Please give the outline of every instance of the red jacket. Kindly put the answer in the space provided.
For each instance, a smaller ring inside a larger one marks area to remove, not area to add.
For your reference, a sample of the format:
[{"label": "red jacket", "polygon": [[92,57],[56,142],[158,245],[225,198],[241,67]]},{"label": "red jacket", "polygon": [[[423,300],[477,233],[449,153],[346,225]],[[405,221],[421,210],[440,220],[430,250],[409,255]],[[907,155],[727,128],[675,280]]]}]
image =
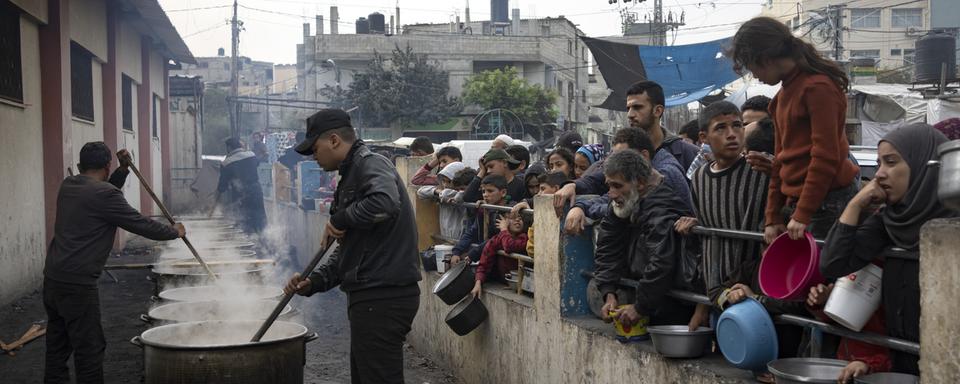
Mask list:
[{"label": "red jacket", "polygon": [[849,186],[859,169],[848,159],[849,147],[845,132],[846,110],[846,96],[843,90],[826,75],[812,74],[797,70],[783,82],[782,88],[769,104],[769,112],[776,126],[775,159],[771,174],[765,218],[768,225],[786,222],[789,218],[782,218],[781,209],[789,200],[796,201],[796,209],[792,218],[801,223],[810,224],[812,216],[821,206],[828,192],[837,188]]},{"label": "red jacket", "polygon": [[438,180],[436,175],[431,174],[432,168],[429,163],[423,165],[414,175],[411,180],[412,185],[422,186],[433,185],[438,185]]},{"label": "red jacket", "polygon": [[484,282],[489,272],[496,268],[498,275],[502,277],[505,273],[518,269],[518,261],[512,258],[497,255],[498,251],[502,250],[508,253],[521,253],[525,251],[528,238],[526,233],[521,233],[514,236],[508,231],[501,231],[486,242],[486,244],[483,249],[475,277],[477,281]]},{"label": "red jacket", "polygon": [[[841,338],[840,344],[837,351],[837,359],[849,361],[861,361],[867,364],[870,370],[870,373],[890,371],[891,367],[890,353],[888,348],[868,343],[847,338]],[[879,307],[872,315],[861,331],[883,335],[887,335],[883,307]],[[833,322],[830,318],[824,314],[822,306],[813,308],[815,307],[807,307],[813,315],[822,321]]]}]

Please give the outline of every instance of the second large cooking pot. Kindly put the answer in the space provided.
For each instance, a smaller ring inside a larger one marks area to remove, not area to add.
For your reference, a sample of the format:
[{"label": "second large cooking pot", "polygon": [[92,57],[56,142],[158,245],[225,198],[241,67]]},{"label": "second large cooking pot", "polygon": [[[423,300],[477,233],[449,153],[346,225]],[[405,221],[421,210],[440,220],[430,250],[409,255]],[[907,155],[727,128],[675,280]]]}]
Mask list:
[{"label": "second large cooking pot", "polygon": [[[202,266],[178,267],[162,264],[154,265],[151,278],[156,284],[156,293],[173,288],[192,286],[207,285],[215,283]],[[229,264],[227,265],[209,265],[211,269],[218,278],[216,283],[223,284],[260,284],[267,266],[252,264]]]},{"label": "second large cooking pot", "polygon": [[239,299],[256,300],[280,300],[283,295],[282,290],[276,286],[260,285],[236,285],[219,284],[215,285],[210,285],[190,287],[174,288],[160,292],[157,298],[161,301],[181,302],[200,301],[218,301]]},{"label": "second large cooking pot", "polygon": [[433,293],[448,305],[455,304],[468,295],[474,286],[475,282],[475,277],[469,267],[469,262],[462,261],[452,267],[442,275],[433,288]]},{"label": "second large cooking pot", "polygon": [[143,349],[144,375],[146,384],[161,383],[199,384],[211,383],[232,384],[253,384],[268,383],[285,384],[303,384],[303,367],[305,363],[305,343],[317,338],[317,333],[309,333],[306,327],[294,323],[278,321],[273,324],[260,342],[253,343],[249,341],[262,324],[262,321],[203,321],[171,324],[151,328],[130,341]]},{"label": "second large cooking pot", "polygon": [[[146,315],[141,315],[141,319],[153,325],[170,323],[217,320],[264,320],[268,317],[280,301],[274,300],[228,300],[226,301],[210,301],[174,302],[160,305],[153,308]],[[278,320],[290,320],[299,313],[287,304],[279,315]]]}]

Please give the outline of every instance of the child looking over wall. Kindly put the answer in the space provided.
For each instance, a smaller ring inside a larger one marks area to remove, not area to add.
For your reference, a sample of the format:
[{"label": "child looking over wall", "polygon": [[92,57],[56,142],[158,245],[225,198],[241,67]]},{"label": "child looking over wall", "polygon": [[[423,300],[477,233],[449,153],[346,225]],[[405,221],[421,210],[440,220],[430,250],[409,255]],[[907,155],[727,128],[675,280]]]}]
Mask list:
[{"label": "child looking over wall", "polygon": [[499,250],[508,253],[519,253],[525,250],[528,238],[526,233],[527,223],[519,213],[510,212],[500,217],[497,221],[497,227],[501,231],[487,241],[483,249],[475,275],[475,285],[471,292],[474,297],[478,297],[482,289],[482,285],[490,276],[497,280],[503,280],[505,274],[518,268],[518,260],[509,257],[498,255]]},{"label": "child looking over wall", "polygon": [[[498,217],[496,212],[491,210],[484,214],[483,208],[478,208],[478,213],[472,223],[462,235],[452,251],[451,264],[455,264],[463,260],[469,261],[480,259],[480,250],[484,248],[484,244],[488,237],[496,234],[500,231],[497,222]],[[507,180],[501,175],[490,175],[483,178],[480,184],[483,199],[477,202],[481,205],[485,204],[503,206],[507,205]],[[474,243],[480,246],[476,249],[472,248]],[[483,220],[486,215],[486,226]]]},{"label": "child looking over wall", "polygon": [[[552,195],[565,185],[573,182],[568,175],[562,172],[553,172],[539,176],[539,196]],[[534,230],[531,224],[527,233],[526,255],[534,258]],[[519,213],[525,209],[533,209],[533,199],[531,198],[519,203],[513,207],[512,213]]]}]

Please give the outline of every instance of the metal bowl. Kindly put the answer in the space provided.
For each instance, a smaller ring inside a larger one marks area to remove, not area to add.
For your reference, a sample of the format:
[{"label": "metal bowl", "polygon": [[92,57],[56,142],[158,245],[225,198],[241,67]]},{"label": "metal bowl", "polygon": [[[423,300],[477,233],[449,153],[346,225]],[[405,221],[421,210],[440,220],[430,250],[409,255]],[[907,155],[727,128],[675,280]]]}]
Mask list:
[{"label": "metal bowl", "polygon": [[665,326],[648,326],[647,330],[651,337],[655,348],[658,353],[665,357],[676,358],[693,358],[701,356],[710,348],[712,340],[713,329],[701,327],[694,331],[690,332],[687,325],[667,325]]},{"label": "metal bowl", "polygon": [[787,358],[773,361],[767,364],[769,372],[774,375],[777,384],[803,384],[808,383],[829,384],[836,383],[842,371],[848,363],[847,361],[832,359],[808,358]]},{"label": "metal bowl", "polygon": [[862,377],[855,378],[855,384],[919,384],[921,379],[917,376],[902,373],[884,372],[867,375]]}]

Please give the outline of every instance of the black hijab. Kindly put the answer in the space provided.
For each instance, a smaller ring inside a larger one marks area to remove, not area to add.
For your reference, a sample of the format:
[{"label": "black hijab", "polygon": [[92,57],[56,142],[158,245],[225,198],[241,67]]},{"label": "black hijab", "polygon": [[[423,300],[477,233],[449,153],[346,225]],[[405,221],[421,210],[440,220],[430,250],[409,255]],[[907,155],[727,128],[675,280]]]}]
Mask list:
[{"label": "black hijab", "polygon": [[880,141],[890,143],[898,151],[910,169],[910,178],[906,195],[897,203],[882,210],[882,219],[889,237],[896,246],[908,250],[916,250],[918,246],[921,226],[930,219],[956,216],[957,212],[950,210],[943,206],[937,197],[938,174],[939,169],[935,167],[928,167],[927,162],[938,158],[937,147],[948,140],[944,135],[928,124],[918,123],[902,127],[886,134]]}]

